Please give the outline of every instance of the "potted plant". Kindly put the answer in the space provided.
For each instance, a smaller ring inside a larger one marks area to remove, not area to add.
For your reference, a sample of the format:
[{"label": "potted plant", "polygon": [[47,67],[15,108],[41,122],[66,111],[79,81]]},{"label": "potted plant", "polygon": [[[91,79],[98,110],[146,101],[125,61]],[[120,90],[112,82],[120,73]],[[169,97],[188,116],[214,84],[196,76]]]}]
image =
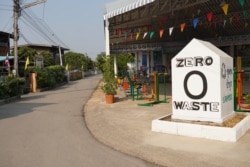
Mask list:
[{"label": "potted plant", "polygon": [[106,102],[108,104],[113,103],[114,101],[114,95],[116,94],[117,88],[117,84],[116,79],[114,73],[113,67],[113,63],[111,58],[110,56],[106,56],[105,59],[103,71],[103,86],[102,84],[101,88],[105,94]]}]

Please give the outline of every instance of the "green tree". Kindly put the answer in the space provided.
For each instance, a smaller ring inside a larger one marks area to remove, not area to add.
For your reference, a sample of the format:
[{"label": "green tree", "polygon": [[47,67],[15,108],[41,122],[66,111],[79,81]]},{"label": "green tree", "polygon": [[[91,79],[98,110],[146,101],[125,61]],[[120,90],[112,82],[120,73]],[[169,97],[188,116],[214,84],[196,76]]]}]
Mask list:
[{"label": "green tree", "polygon": [[36,50],[32,48],[28,47],[20,47],[18,51],[18,54],[19,60],[26,60],[27,58],[28,56],[30,61],[34,61],[36,53]]},{"label": "green tree", "polygon": [[40,54],[40,56],[42,56],[44,62],[44,66],[50,66],[55,65],[54,59],[53,58],[51,54],[47,51],[42,51]]},{"label": "green tree", "polygon": [[82,69],[82,66],[84,70],[86,67],[86,63],[85,65],[86,60],[85,60],[86,58],[84,54],[73,52],[66,52],[68,53],[64,54],[65,61],[65,65],[69,64],[68,65],[70,70],[77,69]]},{"label": "green tree", "polygon": [[[134,62],[134,58],[132,54],[124,53],[123,53],[116,55],[117,57],[117,63],[118,69],[118,73],[120,73],[127,70],[127,63],[132,62]],[[103,72],[104,72],[104,68],[105,60],[106,56],[105,53],[100,53],[102,54],[98,54],[96,60],[96,65],[98,68],[99,69]],[[110,58],[113,64],[114,60],[114,55],[111,55]]]},{"label": "green tree", "polygon": [[95,64],[97,68],[103,72],[104,72],[105,57],[106,56],[105,53],[101,53],[97,55],[96,59],[96,63]]},{"label": "green tree", "polygon": [[127,70],[127,63],[132,62],[134,62],[135,61],[133,55],[131,54],[126,53],[122,53],[118,55],[117,56],[118,72],[122,72]]}]

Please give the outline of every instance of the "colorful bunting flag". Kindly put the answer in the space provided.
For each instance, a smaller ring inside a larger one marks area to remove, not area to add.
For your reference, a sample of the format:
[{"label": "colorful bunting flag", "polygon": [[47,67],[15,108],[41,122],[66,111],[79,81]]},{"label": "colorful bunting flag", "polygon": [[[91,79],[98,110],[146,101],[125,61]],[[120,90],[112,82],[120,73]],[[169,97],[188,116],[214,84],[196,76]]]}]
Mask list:
[{"label": "colorful bunting flag", "polygon": [[162,38],[164,31],[164,29],[161,29],[159,33],[160,33],[160,38]]},{"label": "colorful bunting flag", "polygon": [[223,10],[225,15],[227,15],[229,6],[229,4],[225,4],[222,6],[222,10]]},{"label": "colorful bunting flag", "polygon": [[136,39],[137,41],[140,35],[140,32],[137,32],[136,35]]},{"label": "colorful bunting flag", "polygon": [[145,32],[143,38],[143,39],[147,36],[148,32]]},{"label": "colorful bunting flag", "polygon": [[183,32],[186,25],[186,23],[182,23],[180,26],[181,32]]},{"label": "colorful bunting flag", "polygon": [[124,35],[125,40],[126,39],[128,34],[125,30]]},{"label": "colorful bunting flag", "polygon": [[249,23],[247,22],[245,22],[244,26],[245,24],[245,28],[248,28]]},{"label": "colorful bunting flag", "polygon": [[197,11],[198,16],[200,14],[201,10],[199,8]]},{"label": "colorful bunting flag", "polygon": [[236,26],[239,26],[239,16],[240,18],[239,13],[236,13],[235,16],[236,22]]},{"label": "colorful bunting flag", "polygon": [[233,18],[231,17],[229,18],[230,24],[232,24]]},{"label": "colorful bunting flag", "polygon": [[173,31],[174,27],[170,27],[169,30],[169,36],[171,36]]},{"label": "colorful bunting flag", "polygon": [[209,12],[207,15],[207,18],[209,22],[211,22],[213,17],[213,12]]},{"label": "colorful bunting flag", "polygon": [[243,7],[245,2],[245,0],[239,0],[240,5]]},{"label": "colorful bunting flag", "polygon": [[248,14],[249,13],[245,10],[241,13],[243,13],[244,18],[246,18]]},{"label": "colorful bunting flag", "polygon": [[227,20],[224,20],[223,25],[224,28],[226,25]]},{"label": "colorful bunting flag", "polygon": [[153,31],[151,32],[150,33],[150,39],[152,39],[152,37],[153,37],[155,32]]},{"label": "colorful bunting flag", "polygon": [[193,27],[196,28],[199,21],[199,20],[200,19],[196,18],[194,19],[193,20]]}]

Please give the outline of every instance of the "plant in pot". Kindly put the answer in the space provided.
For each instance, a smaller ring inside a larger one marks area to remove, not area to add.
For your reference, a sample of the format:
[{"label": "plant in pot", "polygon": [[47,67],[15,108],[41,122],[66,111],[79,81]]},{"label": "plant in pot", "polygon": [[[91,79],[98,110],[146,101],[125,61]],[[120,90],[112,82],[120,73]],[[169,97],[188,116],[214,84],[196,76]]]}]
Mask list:
[{"label": "plant in pot", "polygon": [[113,62],[110,56],[107,56],[103,59],[105,59],[103,70],[103,86],[102,84],[101,88],[105,94],[106,102],[108,104],[113,103],[114,101],[114,95],[116,94],[117,88],[117,84],[116,79],[114,73],[113,66]]}]

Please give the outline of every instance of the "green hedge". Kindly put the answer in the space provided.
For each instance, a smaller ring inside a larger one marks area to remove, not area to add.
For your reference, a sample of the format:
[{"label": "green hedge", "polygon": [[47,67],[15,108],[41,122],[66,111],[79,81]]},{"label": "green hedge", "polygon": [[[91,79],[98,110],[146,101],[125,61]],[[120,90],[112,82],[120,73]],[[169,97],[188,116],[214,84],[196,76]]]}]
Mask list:
[{"label": "green hedge", "polygon": [[55,65],[54,66],[50,66],[46,67],[43,69],[38,69],[36,70],[37,74],[37,87],[40,88],[52,88],[59,84],[67,81],[67,79],[65,75],[65,68],[63,66]]},{"label": "green hedge", "polygon": [[25,79],[20,77],[16,77],[16,78],[8,76],[1,76],[0,87],[0,100],[1,100],[16,96],[20,96],[23,92],[24,89]]},{"label": "green hedge", "polygon": [[[52,88],[59,84],[66,82],[67,82],[67,78],[65,74],[65,68],[61,66],[57,65],[53,65],[55,66],[49,66],[43,69],[37,69],[33,67],[27,68],[29,69],[25,72],[31,73],[33,72],[37,73],[37,88]],[[15,78],[10,76],[0,76],[0,100],[6,99],[11,97],[18,96],[22,95],[24,93],[25,85],[26,82],[29,82],[29,80],[26,81],[24,78],[18,77]]]}]

